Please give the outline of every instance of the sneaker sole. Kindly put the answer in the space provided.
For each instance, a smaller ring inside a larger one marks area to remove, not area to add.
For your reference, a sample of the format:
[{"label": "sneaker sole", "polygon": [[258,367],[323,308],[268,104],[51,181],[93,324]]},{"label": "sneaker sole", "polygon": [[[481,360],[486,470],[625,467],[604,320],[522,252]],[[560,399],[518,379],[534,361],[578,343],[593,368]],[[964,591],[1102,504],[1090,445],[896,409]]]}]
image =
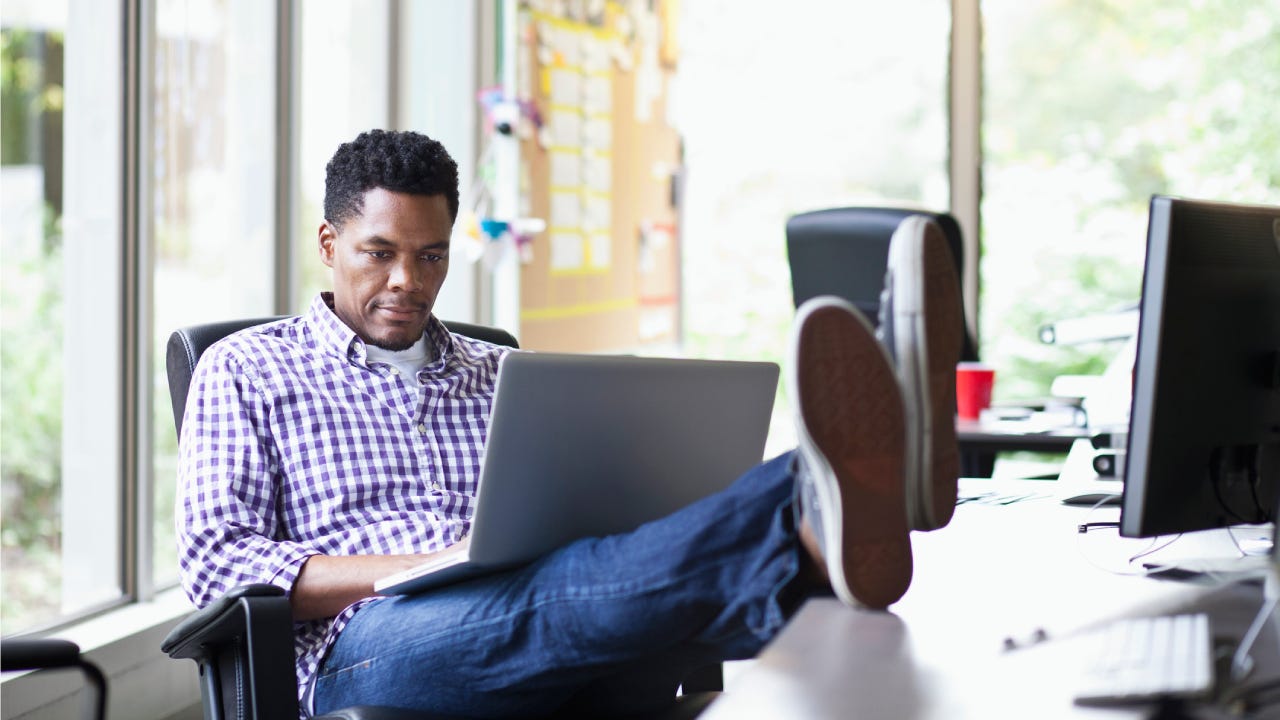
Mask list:
[{"label": "sneaker sole", "polygon": [[830,582],[838,597],[847,604],[882,609],[899,599],[910,586],[913,567],[904,493],[905,411],[890,358],[866,320],[846,303],[803,308],[797,319],[800,330],[793,334],[790,366],[793,400],[799,416],[800,449],[815,474],[815,487],[822,509],[839,508],[840,513],[822,513],[823,547]]},{"label": "sneaker sole", "polygon": [[[898,270],[892,275],[895,349],[912,431],[907,433],[907,501],[912,529],[935,530],[948,524],[954,512],[960,464],[955,425],[955,371],[963,341],[960,290],[953,257],[939,226],[921,215],[904,219],[891,242],[889,266]],[[911,238],[922,237],[919,253]]]}]

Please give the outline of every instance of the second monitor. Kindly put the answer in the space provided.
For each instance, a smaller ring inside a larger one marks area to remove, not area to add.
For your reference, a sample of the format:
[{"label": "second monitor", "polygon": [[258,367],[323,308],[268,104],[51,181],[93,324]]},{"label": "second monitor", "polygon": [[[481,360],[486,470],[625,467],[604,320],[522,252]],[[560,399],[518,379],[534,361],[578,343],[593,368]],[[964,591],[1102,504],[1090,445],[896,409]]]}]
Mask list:
[{"label": "second monitor", "polygon": [[1280,207],[1225,204],[1158,196],[1151,200],[1120,531],[1127,537],[1148,537],[1236,525],[1272,522],[1280,481]]}]

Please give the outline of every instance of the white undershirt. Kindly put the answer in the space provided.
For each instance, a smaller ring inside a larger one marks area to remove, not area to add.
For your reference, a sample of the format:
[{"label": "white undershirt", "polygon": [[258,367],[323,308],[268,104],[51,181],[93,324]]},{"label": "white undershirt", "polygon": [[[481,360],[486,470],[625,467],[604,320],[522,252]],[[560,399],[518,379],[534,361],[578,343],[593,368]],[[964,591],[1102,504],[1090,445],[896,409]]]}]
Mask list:
[{"label": "white undershirt", "polygon": [[431,349],[425,333],[412,347],[402,351],[393,351],[366,343],[366,354],[368,363],[384,363],[390,365],[397,370],[401,378],[408,382],[415,382],[417,374],[431,359]]}]

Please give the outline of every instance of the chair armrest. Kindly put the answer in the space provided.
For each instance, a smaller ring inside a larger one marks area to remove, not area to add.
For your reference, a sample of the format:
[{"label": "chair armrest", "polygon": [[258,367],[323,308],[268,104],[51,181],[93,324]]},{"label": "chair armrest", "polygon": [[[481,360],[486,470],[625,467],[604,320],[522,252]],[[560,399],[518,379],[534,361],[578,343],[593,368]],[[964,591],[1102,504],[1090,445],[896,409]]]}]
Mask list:
[{"label": "chair armrest", "polygon": [[80,669],[93,689],[93,717],[100,719],[104,717],[107,699],[106,679],[100,668],[82,656],[79,646],[69,641],[50,638],[10,638],[0,641],[0,670],[5,671],[74,668]]},{"label": "chair armrest", "polygon": [[[172,629],[163,642],[161,649],[172,658],[188,658],[198,660],[208,654],[208,648],[219,646],[246,633],[247,617],[253,609],[265,614],[270,612],[272,608],[289,610],[289,603],[282,588],[267,584],[251,584],[234,588],[204,608],[196,611]],[[288,639],[292,648],[291,611],[289,618],[280,628],[284,631],[280,635]]]},{"label": "chair armrest", "polygon": [[9,671],[49,668],[64,668],[78,666],[81,660],[79,647],[70,641],[55,639],[7,638],[0,642],[0,670]]},{"label": "chair armrest", "polygon": [[[298,715],[292,609],[282,589],[272,585],[255,584],[236,587],[206,607],[197,611],[173,629],[162,643],[161,649],[172,658],[187,658],[196,661],[200,668],[205,717],[292,718]],[[226,712],[209,710],[213,706],[236,709]]]}]

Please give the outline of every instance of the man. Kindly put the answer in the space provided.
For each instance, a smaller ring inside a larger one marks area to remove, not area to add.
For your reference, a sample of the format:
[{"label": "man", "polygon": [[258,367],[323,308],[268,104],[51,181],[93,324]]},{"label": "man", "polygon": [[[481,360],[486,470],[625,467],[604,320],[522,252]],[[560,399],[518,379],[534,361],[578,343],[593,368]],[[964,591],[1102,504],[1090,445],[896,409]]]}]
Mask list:
[{"label": "man", "polygon": [[[910,528],[932,529],[946,521],[908,509],[908,498],[929,498],[948,515],[955,496],[955,437],[949,432],[958,335],[931,320],[957,318],[958,290],[942,236],[925,231],[896,242],[925,284],[894,281],[906,294],[885,321],[895,328],[894,352],[912,357],[902,377],[864,319],[848,303],[824,298],[800,309],[788,369],[802,447],[750,470],[728,489],[628,534],[578,541],[522,568],[406,597],[376,598],[373,582],[457,545],[467,536],[498,361],[508,349],[450,334],[430,312],[448,270],[450,233],[458,211],[457,167],[440,144],[416,133],[371,131],[340,147],[327,167],[325,218],[318,231],[321,260],[333,270],[333,292],[318,295],[305,315],[232,335],[207,351],[194,376],[181,441],[178,526],[183,585],[200,606],[240,584],[266,581],[287,590],[294,610],[299,690],[304,707],[320,712],[356,704],[398,706],[480,717],[543,715],[566,707],[601,714],[663,706],[687,670],[713,661],[754,656],[807,595],[829,589],[853,606],[883,609],[903,595],[911,580]],[[938,419],[930,442],[917,442],[921,414]]]}]

